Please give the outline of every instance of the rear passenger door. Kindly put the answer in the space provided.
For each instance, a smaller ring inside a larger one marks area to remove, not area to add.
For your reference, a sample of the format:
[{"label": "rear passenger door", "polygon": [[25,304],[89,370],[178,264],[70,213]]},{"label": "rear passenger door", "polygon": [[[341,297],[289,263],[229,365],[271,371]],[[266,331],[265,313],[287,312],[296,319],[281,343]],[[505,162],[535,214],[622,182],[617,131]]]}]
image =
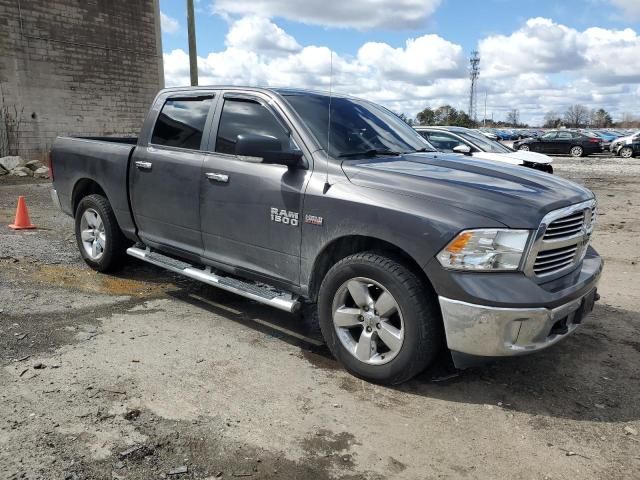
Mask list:
[{"label": "rear passenger door", "polygon": [[564,154],[568,154],[574,139],[574,133],[566,131],[561,131],[563,132],[558,132],[555,142],[555,147],[553,153]]},{"label": "rear passenger door", "polygon": [[200,229],[199,204],[199,192],[201,181],[201,172],[204,156],[202,149],[203,143],[207,141],[206,128],[211,119],[214,93],[199,92],[195,94],[174,94],[159,100],[162,105],[153,105],[160,110],[147,145],[140,145],[135,149],[130,168],[131,204],[139,236],[148,245],[174,251],[181,254],[189,253],[197,257],[202,253],[203,246]]},{"label": "rear passenger door", "polygon": [[227,92],[218,106],[201,175],[201,199],[200,210],[205,258],[258,274],[266,279],[296,285],[299,281],[302,209],[303,193],[311,173],[307,158],[298,168],[288,168],[283,165],[261,163],[259,158],[237,156],[234,149],[239,134],[262,134],[279,139],[284,148],[302,146],[302,141],[284,119],[283,112],[264,95]]}]

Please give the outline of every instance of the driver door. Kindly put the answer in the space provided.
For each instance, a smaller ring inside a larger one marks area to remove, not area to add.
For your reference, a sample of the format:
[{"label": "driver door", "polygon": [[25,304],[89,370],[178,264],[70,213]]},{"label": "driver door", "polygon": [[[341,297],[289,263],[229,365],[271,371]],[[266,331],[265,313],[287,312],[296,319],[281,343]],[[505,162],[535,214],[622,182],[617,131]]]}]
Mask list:
[{"label": "driver door", "polygon": [[200,218],[205,258],[252,272],[271,280],[295,284],[299,283],[301,231],[303,196],[310,174],[305,158],[299,167],[291,168],[283,165],[262,163],[260,158],[238,156],[235,152],[236,138],[242,134],[255,134],[266,135],[279,139],[284,147],[301,144],[278,111],[268,103],[269,99],[257,93],[249,95],[227,92],[218,107],[203,164],[200,191]]},{"label": "driver door", "polygon": [[533,142],[529,145],[533,151],[535,146],[539,147],[536,150],[542,153],[555,153],[555,141],[557,136],[557,132],[551,132],[544,135],[540,138],[539,142]]}]

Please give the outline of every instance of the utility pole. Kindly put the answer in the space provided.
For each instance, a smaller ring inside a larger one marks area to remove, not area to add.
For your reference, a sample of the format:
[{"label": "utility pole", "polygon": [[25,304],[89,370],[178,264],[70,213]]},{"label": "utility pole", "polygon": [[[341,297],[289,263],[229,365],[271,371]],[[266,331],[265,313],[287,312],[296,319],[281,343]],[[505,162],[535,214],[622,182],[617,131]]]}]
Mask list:
[{"label": "utility pole", "polygon": [[190,74],[191,86],[198,86],[198,71],[197,58],[196,35],[195,27],[194,6],[193,0],[187,0],[187,10],[188,32],[189,55],[190,63]]},{"label": "utility pole", "polygon": [[487,112],[486,108],[487,106],[487,91],[485,91],[484,111],[483,122],[483,126],[486,126],[486,122]]},{"label": "utility pole", "polygon": [[469,72],[469,76],[471,81],[469,99],[469,108],[468,115],[473,122],[477,121],[476,102],[476,83],[480,73],[480,67],[479,69],[480,59],[479,52],[474,50],[471,54],[469,61],[470,68]]}]

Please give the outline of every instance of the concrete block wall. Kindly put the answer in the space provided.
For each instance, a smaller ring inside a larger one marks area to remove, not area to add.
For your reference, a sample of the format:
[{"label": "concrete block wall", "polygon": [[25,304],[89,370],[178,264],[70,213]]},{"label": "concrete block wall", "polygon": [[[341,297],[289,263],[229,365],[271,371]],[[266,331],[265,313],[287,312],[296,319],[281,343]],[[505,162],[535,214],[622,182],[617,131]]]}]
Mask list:
[{"label": "concrete block wall", "polygon": [[[32,158],[43,158],[56,135],[137,135],[153,97],[164,83],[158,0],[0,0],[0,104],[21,115],[19,142],[10,141],[21,156]],[[0,124],[0,140],[4,126]]]}]

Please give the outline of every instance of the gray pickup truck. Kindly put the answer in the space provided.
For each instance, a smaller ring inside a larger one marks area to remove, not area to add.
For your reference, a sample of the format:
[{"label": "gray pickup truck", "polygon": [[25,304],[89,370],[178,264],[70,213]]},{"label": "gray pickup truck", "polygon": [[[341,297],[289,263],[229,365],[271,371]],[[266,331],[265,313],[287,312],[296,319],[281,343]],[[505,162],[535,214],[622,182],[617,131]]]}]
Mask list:
[{"label": "gray pickup truck", "polygon": [[550,346],[574,331],[592,309],[603,261],[589,244],[596,213],[594,193],[576,184],[548,174],[511,165],[435,152],[415,131],[387,109],[362,99],[300,90],[226,87],[171,88],[158,93],[137,139],[58,137],[51,152],[54,203],[74,218],[79,253],[90,266],[102,272],[116,268],[127,255],[288,312],[316,303],[320,327],[331,352],[353,374],[374,382],[393,384],[408,380],[431,364],[440,348],[447,346],[456,365],[463,368],[483,359],[532,353]]}]

